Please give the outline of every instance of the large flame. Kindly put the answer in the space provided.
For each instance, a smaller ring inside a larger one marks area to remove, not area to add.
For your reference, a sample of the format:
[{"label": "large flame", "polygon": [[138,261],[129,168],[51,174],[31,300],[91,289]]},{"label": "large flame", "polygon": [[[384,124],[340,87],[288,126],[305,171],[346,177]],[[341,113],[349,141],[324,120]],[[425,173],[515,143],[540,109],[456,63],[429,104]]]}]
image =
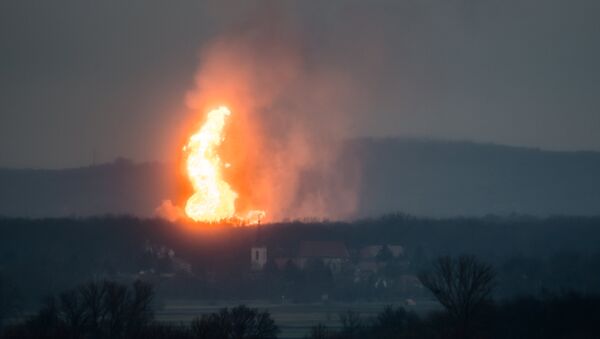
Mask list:
[{"label": "large flame", "polygon": [[229,163],[223,163],[218,154],[218,148],[225,139],[223,132],[227,118],[231,115],[231,111],[224,105],[208,112],[206,120],[198,132],[192,135],[183,150],[187,153],[186,165],[187,173],[195,193],[186,201],[185,212],[188,217],[196,221],[213,222],[236,219],[244,223],[253,224],[259,223],[265,215],[265,211],[249,211],[243,216],[236,213],[235,203],[238,195],[224,178],[223,170],[229,167]]}]

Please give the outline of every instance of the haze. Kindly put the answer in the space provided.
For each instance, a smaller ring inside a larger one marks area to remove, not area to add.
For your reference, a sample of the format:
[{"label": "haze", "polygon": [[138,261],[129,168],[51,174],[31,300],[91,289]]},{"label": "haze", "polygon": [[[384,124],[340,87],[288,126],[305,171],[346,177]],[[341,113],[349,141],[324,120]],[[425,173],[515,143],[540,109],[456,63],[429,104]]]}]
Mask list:
[{"label": "haze", "polygon": [[175,160],[185,123],[191,118],[184,96],[193,87],[201,50],[225,32],[240,29],[240,24],[266,7],[284,17],[300,38],[311,65],[343,74],[349,83],[360,84],[361,92],[347,104],[348,136],[414,136],[441,139],[461,139],[560,150],[600,150],[598,99],[600,47],[596,40],[600,31],[597,16],[600,6],[596,0],[560,1],[505,1],[443,0],[370,2],[352,1],[251,3],[178,1],[165,6],[163,1],[118,1],[86,2],[60,0],[50,2],[28,1],[3,1],[0,8],[0,167],[62,168],[109,161],[120,155],[137,160]]}]

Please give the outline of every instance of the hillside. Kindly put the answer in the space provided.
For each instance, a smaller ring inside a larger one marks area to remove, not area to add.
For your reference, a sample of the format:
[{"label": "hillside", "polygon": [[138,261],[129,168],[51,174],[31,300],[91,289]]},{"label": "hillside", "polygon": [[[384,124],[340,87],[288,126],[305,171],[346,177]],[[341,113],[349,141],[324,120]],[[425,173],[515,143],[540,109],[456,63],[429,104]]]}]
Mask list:
[{"label": "hillside", "polygon": [[361,202],[359,210],[361,214],[376,215],[396,210],[411,214],[430,216],[479,215],[492,214],[530,214],[539,216],[562,214],[585,215],[600,214],[600,152],[557,152],[534,149],[464,142],[448,142],[393,139],[377,140],[357,140],[348,147],[363,167],[362,176]]},{"label": "hillside", "polygon": [[[600,215],[600,152],[555,152],[534,149],[465,142],[449,142],[406,139],[357,139],[348,142],[344,148],[335,175],[343,178],[348,170],[360,172],[359,201],[355,217],[379,215],[398,211],[423,216],[471,216],[491,214],[529,214],[543,216],[560,214],[581,215]],[[109,164],[61,170],[17,169],[0,169],[0,215],[15,217],[85,216],[103,214],[131,214],[139,216],[150,216],[163,199],[171,199],[180,193],[171,166],[159,163],[134,163],[121,160]],[[332,178],[320,178],[321,182]]]}]

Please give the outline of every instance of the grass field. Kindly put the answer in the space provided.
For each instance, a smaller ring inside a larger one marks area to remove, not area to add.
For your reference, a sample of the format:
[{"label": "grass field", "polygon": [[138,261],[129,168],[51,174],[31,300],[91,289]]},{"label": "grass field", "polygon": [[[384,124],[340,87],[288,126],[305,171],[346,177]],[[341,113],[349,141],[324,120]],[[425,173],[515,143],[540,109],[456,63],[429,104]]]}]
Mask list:
[{"label": "grass field", "polygon": [[[234,307],[240,304],[244,304],[250,307],[269,311],[281,331],[279,337],[288,339],[295,338],[302,338],[309,332],[309,328],[321,322],[331,328],[340,327],[339,315],[349,310],[357,312],[366,318],[376,316],[388,303],[336,303],[332,302],[326,303],[296,304],[291,303],[281,304],[268,303],[263,301],[251,300],[231,302],[209,303],[200,301],[180,300],[167,300],[157,315],[157,320],[177,323],[182,322],[187,323],[199,315],[216,312],[225,307]],[[438,304],[432,301],[418,301],[415,306],[397,305],[421,314],[439,308]]]}]

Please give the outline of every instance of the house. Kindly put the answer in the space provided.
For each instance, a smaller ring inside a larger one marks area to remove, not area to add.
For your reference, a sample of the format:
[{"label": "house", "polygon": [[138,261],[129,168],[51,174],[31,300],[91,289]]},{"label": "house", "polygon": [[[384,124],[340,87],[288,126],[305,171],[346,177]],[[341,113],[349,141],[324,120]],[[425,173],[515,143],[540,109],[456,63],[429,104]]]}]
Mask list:
[{"label": "house", "polygon": [[313,260],[319,260],[334,273],[339,273],[341,270],[343,265],[350,261],[350,255],[344,243],[337,241],[307,241],[301,243],[298,252],[296,259],[294,261],[297,266],[301,269],[306,269],[307,263]]},{"label": "house", "polygon": [[192,274],[192,265],[186,261],[180,258],[174,256],[172,259],[173,266],[176,271],[179,271],[184,272],[188,274]]},{"label": "house", "polygon": [[396,245],[372,245],[358,249],[351,255],[343,241],[305,241],[300,243],[297,249],[277,247],[271,251],[271,258],[267,259],[267,247],[263,245],[254,245],[251,249],[251,270],[256,271],[263,271],[269,259],[277,270],[282,271],[290,265],[301,270],[307,269],[311,263],[320,262],[332,273],[337,274],[345,270],[354,271],[356,281],[365,280],[379,273],[381,269],[392,263],[397,264],[404,254],[403,246]]},{"label": "house", "polygon": [[379,273],[379,271],[388,265],[392,261],[401,258],[404,254],[404,250],[402,246],[396,245],[370,245],[362,248],[358,251],[357,260],[355,267],[355,281],[366,280],[370,277]]}]

